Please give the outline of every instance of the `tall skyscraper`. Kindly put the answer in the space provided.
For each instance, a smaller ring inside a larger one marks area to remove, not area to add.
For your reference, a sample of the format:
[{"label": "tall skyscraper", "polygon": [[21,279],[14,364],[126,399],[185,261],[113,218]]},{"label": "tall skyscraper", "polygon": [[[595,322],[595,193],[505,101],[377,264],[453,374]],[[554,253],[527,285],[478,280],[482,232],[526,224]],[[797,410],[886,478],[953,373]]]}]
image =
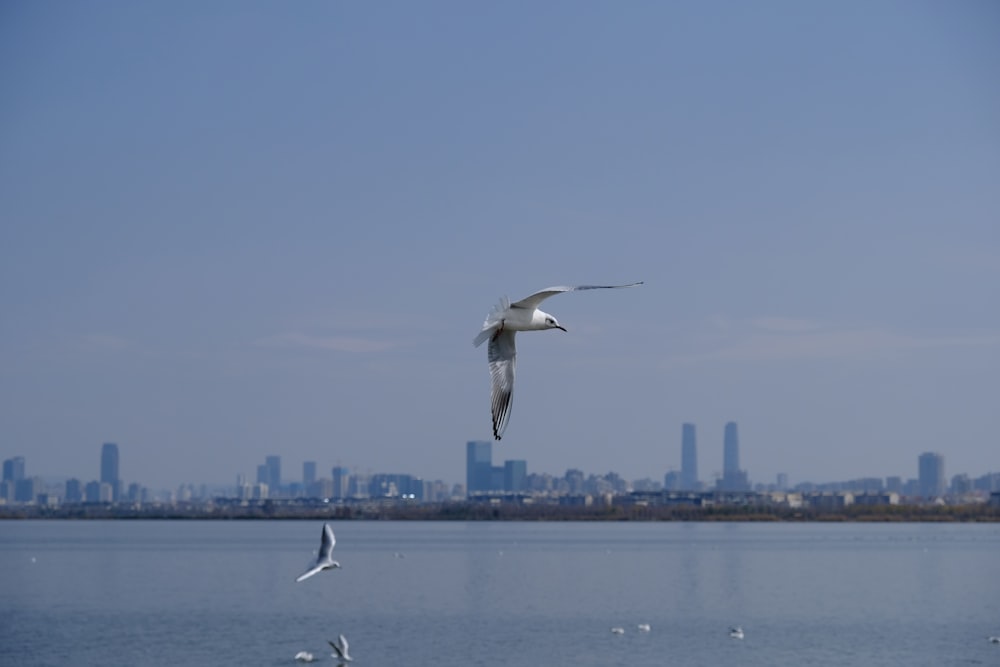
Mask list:
[{"label": "tall skyscraper", "polygon": [[488,441],[468,441],[467,446],[467,469],[466,482],[467,494],[470,494],[492,490],[492,443]]},{"label": "tall skyscraper", "polygon": [[281,456],[273,455],[265,457],[265,465],[267,469],[267,474],[268,478],[266,482],[268,484],[270,496],[275,497],[278,493],[281,483]]},{"label": "tall skyscraper", "polygon": [[699,490],[697,460],[696,437],[695,425],[690,423],[684,423],[682,426],[682,443],[681,462],[680,485],[682,490],[689,491]]},{"label": "tall skyscraper", "polygon": [[739,469],[739,450],[737,426],[736,422],[729,422],[725,424],[724,435],[723,477],[718,482],[717,487],[723,491],[750,491],[750,486],[746,471]]},{"label": "tall skyscraper", "polygon": [[739,453],[737,424],[734,422],[729,422],[725,424],[724,437],[724,453],[723,472],[724,476],[731,473],[739,472],[740,468],[739,463]]},{"label": "tall skyscraper", "polygon": [[110,485],[111,489],[111,500],[117,502],[120,494],[119,459],[119,452],[117,444],[113,443],[104,443],[101,450],[100,483]]},{"label": "tall skyscraper", "polygon": [[23,456],[16,456],[3,461],[3,472],[2,481],[9,482],[15,482],[25,478],[25,460]]},{"label": "tall skyscraper", "polygon": [[305,461],[303,464],[303,484],[306,489],[316,481],[316,461]]},{"label": "tall skyscraper", "polygon": [[919,476],[918,474],[920,496],[926,499],[936,498],[944,495],[946,487],[945,480],[944,457],[940,453],[928,452],[920,455],[918,460]]}]

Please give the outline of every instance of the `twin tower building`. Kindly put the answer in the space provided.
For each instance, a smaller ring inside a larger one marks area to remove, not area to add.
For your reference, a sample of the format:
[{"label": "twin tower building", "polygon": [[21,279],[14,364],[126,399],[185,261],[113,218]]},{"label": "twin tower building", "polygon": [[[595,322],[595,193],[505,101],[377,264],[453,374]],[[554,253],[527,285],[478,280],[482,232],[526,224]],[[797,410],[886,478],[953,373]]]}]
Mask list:
[{"label": "twin tower building", "polygon": [[[716,481],[716,491],[750,491],[750,485],[746,471],[740,468],[739,457],[738,428],[736,422],[729,422],[725,424],[724,436],[723,467],[722,477]],[[696,426],[691,423],[683,423],[682,431],[681,472],[673,481],[668,473],[667,487],[675,487],[669,490],[690,491],[703,491],[705,486],[699,481],[697,457]]]}]

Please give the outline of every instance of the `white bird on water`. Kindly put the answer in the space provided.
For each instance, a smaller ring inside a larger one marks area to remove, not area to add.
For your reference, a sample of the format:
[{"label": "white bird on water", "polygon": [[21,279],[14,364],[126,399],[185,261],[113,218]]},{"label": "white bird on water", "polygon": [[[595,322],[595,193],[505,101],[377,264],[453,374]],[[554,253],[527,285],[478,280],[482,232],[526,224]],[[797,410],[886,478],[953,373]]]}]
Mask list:
[{"label": "white bird on water", "polygon": [[332,551],[336,542],[333,531],[329,524],[324,524],[322,532],[322,539],[320,548],[315,565],[297,578],[295,582],[300,582],[326,569],[340,568],[340,563],[332,559]]},{"label": "white bird on water", "polygon": [[307,651],[299,651],[294,657],[295,660],[301,662],[311,662],[315,661],[315,656],[311,653]]},{"label": "white bird on water", "polygon": [[598,289],[610,289],[631,287],[644,284],[638,282],[625,285],[593,285],[549,287],[511,304],[507,297],[502,298],[499,304],[488,314],[481,330],[472,343],[477,347],[489,339],[488,359],[492,383],[491,401],[493,433],[496,440],[500,440],[509,420],[511,407],[516,355],[515,338],[516,331],[531,331],[553,329],[566,330],[554,317],[538,308],[540,303],[553,295],[565,292]]},{"label": "white bird on water", "polygon": [[624,634],[625,630],[621,627],[612,627],[610,631],[614,634],[620,634],[618,635]]},{"label": "white bird on water", "polygon": [[639,631],[644,632],[648,632],[652,629],[651,628],[650,624],[646,623],[640,623],[637,627]]},{"label": "white bird on water", "polygon": [[340,634],[338,638],[338,642],[328,641],[328,642],[335,652],[332,657],[336,658],[343,662],[348,662],[352,660],[348,652],[349,648],[348,642],[343,634]]},{"label": "white bird on water", "polygon": [[729,635],[731,638],[738,639],[744,639],[744,632],[740,626],[732,627],[731,626]]}]

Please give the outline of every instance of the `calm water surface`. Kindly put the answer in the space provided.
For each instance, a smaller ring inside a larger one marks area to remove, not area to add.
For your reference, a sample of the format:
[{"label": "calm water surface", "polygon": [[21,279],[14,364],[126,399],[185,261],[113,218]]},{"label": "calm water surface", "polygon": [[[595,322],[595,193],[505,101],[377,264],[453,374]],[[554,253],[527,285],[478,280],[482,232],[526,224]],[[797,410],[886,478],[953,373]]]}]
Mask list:
[{"label": "calm water surface", "polygon": [[[540,523],[336,522],[336,557],[344,567],[294,584],[318,546],[322,523],[313,521],[4,521],[0,525],[0,665],[173,665],[294,665],[297,651],[310,650],[325,664],[334,664],[325,640],[346,634],[356,666],[575,665],[1000,665],[1000,646],[987,643],[986,636],[1000,634],[1000,525],[855,524]],[[728,626],[739,624],[746,630],[743,642],[728,638]],[[650,623],[651,633],[637,632],[638,623]],[[612,626],[624,627],[625,635],[611,634]]]}]

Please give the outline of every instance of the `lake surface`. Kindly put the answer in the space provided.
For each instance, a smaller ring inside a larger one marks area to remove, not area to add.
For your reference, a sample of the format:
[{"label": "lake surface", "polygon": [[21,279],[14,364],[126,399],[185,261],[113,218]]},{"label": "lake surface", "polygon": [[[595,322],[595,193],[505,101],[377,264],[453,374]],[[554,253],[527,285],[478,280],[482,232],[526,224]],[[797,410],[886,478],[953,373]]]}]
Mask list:
[{"label": "lake surface", "polygon": [[[298,650],[314,652],[320,664],[334,664],[326,640],[345,633],[357,666],[594,665],[863,665],[1000,665],[1000,647],[985,638],[1000,634],[1000,524],[845,524],[333,522],[338,541],[334,554],[343,567],[294,584],[319,547],[321,521],[1,521],[0,526],[0,665],[291,666]],[[743,626],[745,640],[729,639],[729,625]],[[651,632],[638,632],[638,623],[649,623]]]}]

